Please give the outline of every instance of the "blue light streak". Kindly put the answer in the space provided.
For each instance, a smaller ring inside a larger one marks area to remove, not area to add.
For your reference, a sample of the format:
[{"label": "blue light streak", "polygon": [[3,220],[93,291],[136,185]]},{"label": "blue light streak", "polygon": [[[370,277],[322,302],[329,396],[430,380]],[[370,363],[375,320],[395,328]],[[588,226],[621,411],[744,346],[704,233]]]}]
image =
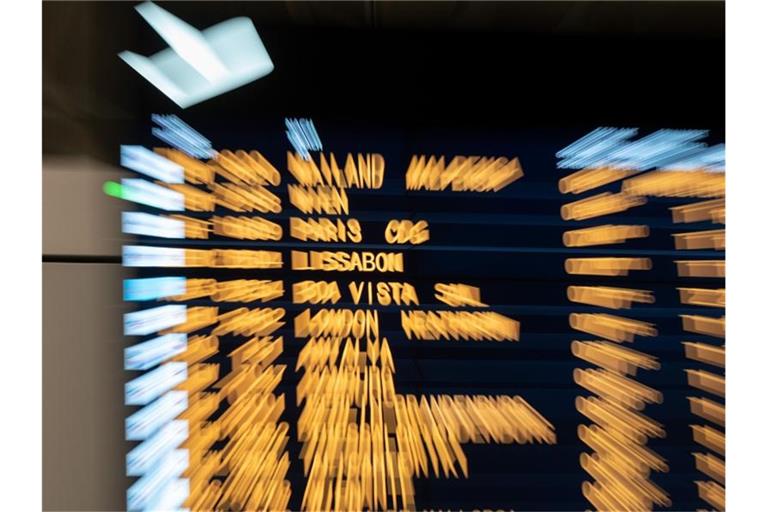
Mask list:
[{"label": "blue light streak", "polygon": [[312,120],[304,119],[296,119],[286,118],[285,120],[287,137],[294,149],[303,159],[308,160],[310,156],[309,151],[322,151],[322,144],[315,128]]},{"label": "blue light streak", "polygon": [[154,278],[125,279],[123,282],[123,301],[141,301],[154,300],[179,295],[183,295],[186,291],[186,277],[160,277]]},{"label": "blue light streak", "polygon": [[579,169],[607,167],[645,171],[656,168],[671,169],[686,169],[724,170],[724,156],[720,150],[715,151],[701,140],[709,134],[706,130],[684,130],[662,129],[634,141],[628,140],[639,132],[636,128],[613,128],[603,127],[595,130],[559,151],[557,167],[561,169]]},{"label": "blue light streak", "polygon": [[194,158],[200,158],[211,159],[215,154],[211,142],[176,116],[174,115],[164,115],[152,114],[151,118],[159,127],[152,127],[152,134],[172,146]]}]

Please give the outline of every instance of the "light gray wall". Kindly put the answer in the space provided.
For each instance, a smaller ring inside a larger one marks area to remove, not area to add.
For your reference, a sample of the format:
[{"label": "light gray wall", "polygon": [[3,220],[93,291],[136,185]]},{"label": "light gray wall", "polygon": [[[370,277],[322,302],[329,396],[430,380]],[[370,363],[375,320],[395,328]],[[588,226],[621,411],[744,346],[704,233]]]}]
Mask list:
[{"label": "light gray wall", "polygon": [[109,180],[117,182],[128,174],[119,169],[89,158],[81,157],[46,157],[43,161],[43,254],[48,255],[120,256],[122,243],[120,224],[120,211],[130,209],[127,202],[106,195],[102,189],[104,183]]},{"label": "light gray wall", "polygon": [[[119,180],[123,173],[116,169],[88,158],[44,158],[43,166],[43,257],[60,261],[42,263],[43,291],[43,509],[53,511],[102,511],[125,510],[125,494],[129,481],[124,475],[124,460],[128,445],[124,440],[124,422],[128,409],[123,404],[123,386],[127,376],[122,367],[123,350],[127,342],[122,333],[122,315],[127,309],[122,302],[122,279],[128,275],[118,262],[105,262],[121,254],[120,212],[127,206],[125,202],[105,195],[101,190],[105,180]],[[61,262],[62,255],[79,262]]]},{"label": "light gray wall", "polygon": [[128,481],[124,476],[124,460],[127,444],[123,439],[127,408],[122,404],[124,378],[122,354],[125,342],[121,332],[122,313],[126,310],[121,301],[121,282],[123,271],[120,264],[43,263],[43,510],[102,511],[124,509],[124,496]]}]

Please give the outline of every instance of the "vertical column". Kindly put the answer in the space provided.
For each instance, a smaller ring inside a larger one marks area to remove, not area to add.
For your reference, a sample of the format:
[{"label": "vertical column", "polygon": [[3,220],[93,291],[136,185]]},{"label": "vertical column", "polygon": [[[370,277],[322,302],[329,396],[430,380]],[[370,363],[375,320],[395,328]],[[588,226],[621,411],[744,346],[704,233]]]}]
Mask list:
[{"label": "vertical column", "polygon": [[[445,422],[443,434],[454,448],[464,477],[471,477],[472,462],[464,453],[463,444],[485,443],[514,444],[541,443],[552,445],[557,443],[555,427],[520,395],[428,395],[419,397],[422,407],[429,402],[431,415]],[[480,287],[460,282],[434,282],[434,299],[420,304],[418,309],[410,307],[400,312],[400,323],[408,343],[433,345],[452,344],[476,344],[491,341],[504,345],[523,342],[521,322],[498,312],[495,306],[482,300]],[[524,178],[522,165],[517,157],[456,155],[452,158],[440,155],[413,155],[405,176],[406,190],[427,191],[426,195],[458,200],[466,192],[492,195]],[[424,435],[423,440],[428,450],[434,441],[439,460],[445,470],[445,455],[440,449],[440,439]],[[418,433],[419,425],[399,416],[398,420]],[[467,266],[482,265],[482,258],[465,262]],[[418,397],[406,395],[407,403],[416,405]],[[387,228],[387,235],[395,235],[394,225],[391,221]],[[440,247],[442,240],[429,237],[428,241]],[[433,455],[434,476],[441,476]],[[430,476],[428,469],[416,476]],[[550,450],[542,450],[542,456],[546,457]],[[517,498],[510,496],[511,506]],[[419,449],[421,445],[417,444],[411,449]],[[457,475],[443,473],[448,477]],[[481,495],[477,501],[486,499]]]},{"label": "vertical column", "polygon": [[700,143],[695,151],[679,151],[677,157],[668,159],[655,170],[624,182],[624,189],[631,193],[678,199],[682,204],[671,208],[673,223],[691,223],[688,231],[672,234],[677,252],[686,251],[684,258],[674,261],[681,286],[678,288],[681,305],[692,306],[691,314],[680,314],[685,335],[683,346],[690,368],[685,370],[688,382],[695,392],[695,396],[689,397],[690,409],[696,420],[696,424],[691,425],[693,441],[702,448],[693,453],[696,467],[707,479],[694,482],[701,498],[716,510],[725,510],[725,432],[725,378],[724,374],[725,358],[725,319],[724,315],[725,299],[724,279],[725,275],[725,229],[716,226],[725,224],[725,144],[710,146]]},{"label": "vertical column", "polygon": [[654,301],[653,291],[625,287],[629,273],[651,271],[652,258],[631,256],[632,250],[615,250],[617,245],[649,237],[650,226],[603,219],[609,215],[615,218],[646,203],[646,196],[626,192],[618,185],[643,169],[640,163],[629,158],[612,161],[607,155],[621,147],[637,130],[601,128],[580,139],[558,153],[560,168],[582,168],[561,179],[559,185],[560,192],[569,196],[560,213],[568,226],[563,234],[563,245],[585,256],[567,258],[564,263],[567,275],[579,276],[580,282],[567,288],[567,297],[577,310],[569,315],[570,326],[576,331],[599,338],[573,340],[572,353],[588,366],[574,369],[574,382],[591,395],[576,397],[576,410],[593,423],[578,426],[578,437],[592,451],[581,453],[580,464],[593,480],[582,483],[583,496],[598,510],[652,510],[656,505],[669,506],[671,502],[667,493],[650,479],[652,472],[669,470],[666,461],[647,446],[648,439],[665,437],[663,425],[645,413],[646,407],[663,402],[663,393],[642,383],[642,373],[661,369],[657,357],[626,347],[638,337],[652,337],[658,334],[654,324],[615,313]]},{"label": "vertical column", "polygon": [[[127,474],[138,479],[127,491],[128,510],[166,510],[184,507],[194,510],[235,509],[286,510],[291,488],[286,478],[289,462],[285,449],[289,425],[279,422],[286,398],[273,394],[286,368],[272,364],[283,349],[282,338],[270,336],[283,325],[284,308],[249,308],[244,305],[267,302],[284,295],[281,280],[239,278],[282,268],[281,252],[232,248],[232,238],[253,245],[283,237],[280,225],[249,213],[275,214],[281,211],[280,199],[267,189],[280,183],[280,173],[258,152],[213,151],[210,142],[174,116],[152,116],[158,126],[152,133],[175,146],[151,151],[139,146],[123,146],[121,163],[124,167],[158,180],[127,179],[104,188],[110,194],[141,205],[141,211],[123,214],[123,232],[139,236],[140,245],[124,246],[123,265],[140,268],[144,277],[125,281],[125,300],[163,304],[125,315],[125,334],[138,336],[159,335],[125,349],[126,370],[143,373],[126,384],[126,404],[143,407],[126,419],[126,439],[139,442],[127,455]],[[219,215],[223,209],[236,214]],[[170,268],[175,276],[164,275]],[[236,278],[216,280],[220,276]]]},{"label": "vertical column", "polygon": [[[696,467],[704,479],[695,481],[700,498],[716,510],[725,510],[725,334],[725,316],[724,259],[697,259],[676,260],[677,270],[681,285],[678,289],[681,305],[692,306],[692,314],[681,314],[682,328],[686,335],[682,344],[691,368],[685,370],[692,393],[688,398],[695,423],[690,426],[693,439],[700,447],[693,455]],[[722,180],[722,184],[704,193],[696,190],[696,173],[681,177],[689,179],[689,190],[696,196],[701,195],[710,199],[696,201],[671,208],[673,222],[691,224],[688,231],[673,234],[676,250],[708,250],[721,251],[725,249],[725,228],[716,228],[725,225],[724,174],[710,171],[711,177]]]},{"label": "vertical column", "polygon": [[[313,273],[340,272],[381,278],[387,281],[353,280],[348,282],[308,280],[292,283],[293,302],[310,306],[294,318],[294,338],[302,344],[296,369],[303,372],[297,387],[297,404],[302,407],[297,429],[307,484],[301,506],[303,510],[415,510],[414,477],[468,477],[469,465],[462,443],[556,443],[555,428],[520,396],[402,395],[396,391],[396,367],[388,339],[381,336],[379,309],[408,308],[400,311],[401,326],[406,339],[462,342],[488,340],[507,342],[519,340],[519,322],[492,311],[480,299],[480,289],[462,284],[435,284],[435,297],[441,310],[410,310],[421,303],[413,285],[396,279],[408,270],[403,250],[430,241],[429,222],[418,219],[394,219],[387,223],[383,238],[392,251],[367,252],[372,236],[351,214],[348,190],[382,187],[385,160],[379,155],[347,155],[343,169],[337,165],[335,156],[319,154],[319,167],[310,155],[288,154],[288,168],[298,183],[288,185],[290,202],[303,214],[320,214],[319,218],[290,217],[290,236],[308,244],[319,242],[334,243],[336,250],[292,250],[291,266],[294,271]],[[502,188],[523,175],[517,160],[459,157],[446,167],[444,157],[414,157],[405,178],[407,188],[435,187],[438,191],[452,185],[454,190],[492,191]],[[323,307],[351,301],[355,309]]]},{"label": "vertical column", "polygon": [[[296,370],[302,372],[296,391],[297,406],[301,407],[297,430],[306,485],[301,504],[302,510],[414,510],[413,459],[398,448],[406,434],[396,420],[396,408],[405,406],[404,401],[397,401],[394,386],[395,367],[388,340],[380,335],[380,319],[377,304],[392,302],[391,287],[399,286],[397,301],[408,300],[408,283],[380,283],[362,280],[345,282],[307,279],[292,283],[292,301],[309,306],[294,318],[294,340],[301,345]],[[348,155],[342,169],[333,155],[319,154],[319,168],[307,150],[321,147],[307,142],[317,138],[299,128],[312,125],[289,120],[289,139],[298,151],[288,154],[288,169],[297,182],[288,185],[289,201],[303,215],[321,215],[317,217],[290,217],[290,236],[308,245],[319,242],[333,245],[335,250],[291,251],[291,268],[298,273],[341,275],[376,276],[404,272],[403,253],[358,251],[368,237],[350,209],[348,190],[381,187],[384,175],[384,158],[379,154]],[[340,302],[353,303],[353,308],[328,308]],[[389,299],[381,299],[384,292]]]}]

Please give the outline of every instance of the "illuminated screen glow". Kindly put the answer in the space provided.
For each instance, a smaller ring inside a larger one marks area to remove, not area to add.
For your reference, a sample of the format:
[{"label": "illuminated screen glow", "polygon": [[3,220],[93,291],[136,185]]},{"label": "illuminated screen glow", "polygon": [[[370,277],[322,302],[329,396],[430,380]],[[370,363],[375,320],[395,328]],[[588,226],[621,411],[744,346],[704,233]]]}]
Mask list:
[{"label": "illuminated screen glow", "polygon": [[[148,211],[126,219],[137,240],[123,247],[123,264],[142,277],[125,281],[124,299],[141,302],[125,321],[125,334],[139,336],[125,352],[126,381],[124,403],[140,409],[126,419],[126,439],[140,442],[126,459],[126,473],[136,479],[128,492],[129,506],[148,511],[160,505],[201,510],[420,510],[422,498],[431,502],[486,484],[476,468],[516,461],[523,472],[540,460],[586,479],[575,491],[585,508],[606,509],[608,487],[622,496],[628,510],[671,507],[680,485],[660,476],[670,470],[668,447],[658,441],[672,431],[679,446],[699,444],[723,456],[724,432],[695,424],[689,440],[669,427],[669,402],[691,400],[690,414],[724,422],[724,404],[688,396],[690,387],[723,399],[724,321],[711,308],[724,308],[725,190],[723,144],[712,144],[708,131],[603,127],[561,142],[543,157],[538,146],[490,144],[496,153],[324,152],[313,120],[285,118],[286,135],[276,158],[254,149],[214,149],[210,140],[175,117],[154,116],[155,129],[171,147],[156,150],[187,162],[183,198],[190,207],[180,226]],[[724,471],[712,471],[704,500],[716,508],[724,497]],[[667,362],[673,349],[720,372],[685,369]],[[552,475],[532,467],[532,477],[520,482],[500,474],[517,499],[528,483]],[[676,343],[678,329],[710,341]],[[574,460],[559,460],[566,444]],[[620,459],[605,456],[605,449],[625,454]],[[326,129],[326,145],[338,140]],[[482,457],[491,444],[498,453]]]}]

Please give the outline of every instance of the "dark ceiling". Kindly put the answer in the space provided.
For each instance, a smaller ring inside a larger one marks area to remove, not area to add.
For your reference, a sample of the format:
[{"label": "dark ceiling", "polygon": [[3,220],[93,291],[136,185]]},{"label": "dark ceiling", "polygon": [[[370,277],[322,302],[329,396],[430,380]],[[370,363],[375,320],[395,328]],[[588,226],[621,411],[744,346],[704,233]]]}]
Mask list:
[{"label": "dark ceiling", "polygon": [[182,111],[122,62],[116,53],[128,49],[148,55],[163,49],[164,43],[133,9],[135,2],[45,2],[43,8],[43,140],[45,153],[85,154],[109,160],[121,138],[144,128],[150,112],[182,112],[185,119],[225,118],[235,121],[291,115],[386,123],[543,126],[613,124],[721,128],[724,120],[724,2],[159,2],[161,6],[201,29],[238,15],[252,18],[276,66],[269,76],[229,93]]}]

